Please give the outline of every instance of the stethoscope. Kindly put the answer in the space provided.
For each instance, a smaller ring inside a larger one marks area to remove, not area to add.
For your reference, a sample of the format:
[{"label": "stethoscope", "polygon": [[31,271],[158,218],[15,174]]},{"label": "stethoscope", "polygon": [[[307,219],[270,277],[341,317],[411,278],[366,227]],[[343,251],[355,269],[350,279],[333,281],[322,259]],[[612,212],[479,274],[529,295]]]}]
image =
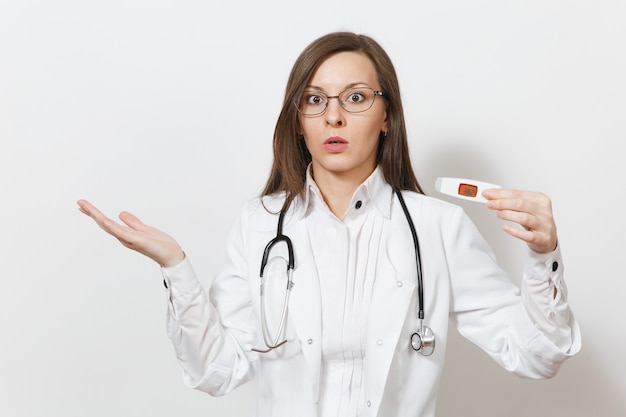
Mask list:
[{"label": "stethoscope", "polygon": [[[293,284],[293,275],[294,263],[293,248],[290,238],[282,233],[285,213],[289,206],[282,208],[279,216],[276,236],[268,242],[264,250],[260,271],[260,304],[261,324],[264,341],[267,349],[251,349],[257,352],[266,353],[285,344],[287,340],[282,338],[286,326],[289,297]],[[265,291],[266,281],[264,277],[264,271],[267,264],[271,250],[275,245],[282,242],[286,244],[288,253],[286,289],[284,303],[281,313],[281,320],[274,336],[271,335],[267,325],[265,305]],[[424,304],[423,293],[421,260],[418,237],[410,214],[400,191],[395,190],[410,228],[414,244],[417,275],[418,307],[417,314],[419,323],[418,328],[411,336],[410,343],[413,349],[425,356],[429,356],[433,353],[435,346],[435,337],[433,332],[429,327],[424,325]]]}]

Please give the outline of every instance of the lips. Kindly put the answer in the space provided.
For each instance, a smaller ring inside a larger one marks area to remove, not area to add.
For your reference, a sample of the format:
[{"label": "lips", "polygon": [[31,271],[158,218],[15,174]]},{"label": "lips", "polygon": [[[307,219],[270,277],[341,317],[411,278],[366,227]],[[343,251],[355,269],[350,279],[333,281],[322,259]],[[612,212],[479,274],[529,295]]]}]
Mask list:
[{"label": "lips", "polygon": [[330,137],[324,141],[323,145],[324,149],[330,152],[340,152],[344,150],[348,147],[348,141],[340,137]]}]

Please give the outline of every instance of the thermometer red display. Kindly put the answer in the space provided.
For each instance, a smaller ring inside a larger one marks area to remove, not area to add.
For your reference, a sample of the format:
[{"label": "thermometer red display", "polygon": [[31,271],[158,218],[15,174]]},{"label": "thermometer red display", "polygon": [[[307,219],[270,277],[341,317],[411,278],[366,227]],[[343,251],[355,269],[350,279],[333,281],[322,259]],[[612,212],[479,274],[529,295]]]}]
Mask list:
[{"label": "thermometer red display", "polygon": [[478,192],[478,187],[474,185],[464,183],[460,183],[458,189],[458,194],[462,196],[469,197],[473,198],[477,196]]}]

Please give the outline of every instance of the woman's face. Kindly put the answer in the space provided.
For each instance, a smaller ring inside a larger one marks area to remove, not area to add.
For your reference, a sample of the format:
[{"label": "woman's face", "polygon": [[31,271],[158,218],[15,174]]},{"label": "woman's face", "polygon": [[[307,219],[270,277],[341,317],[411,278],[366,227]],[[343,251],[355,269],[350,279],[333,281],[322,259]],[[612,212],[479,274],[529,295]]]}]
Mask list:
[{"label": "woman's face", "polygon": [[[321,115],[313,116],[299,115],[301,132],[312,158],[313,170],[316,180],[321,176],[334,177],[340,176],[344,178],[362,182],[373,172],[376,166],[376,158],[380,132],[387,132],[387,127],[385,101],[380,97],[375,97],[372,107],[360,113],[351,113],[342,108],[338,99],[332,98],[353,87],[368,87],[376,91],[381,90],[374,65],[368,57],[362,54],[353,52],[341,52],[327,58],[313,74],[305,90],[306,97],[314,96],[315,92],[322,93],[329,97],[327,108]],[[358,96],[349,96],[350,100],[358,101]]]}]

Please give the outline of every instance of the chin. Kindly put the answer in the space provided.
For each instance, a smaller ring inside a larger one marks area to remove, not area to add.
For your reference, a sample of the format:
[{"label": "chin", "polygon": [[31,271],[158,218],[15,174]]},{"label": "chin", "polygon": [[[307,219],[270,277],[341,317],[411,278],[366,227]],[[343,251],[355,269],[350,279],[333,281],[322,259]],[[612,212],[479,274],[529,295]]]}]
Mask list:
[{"label": "chin", "polygon": [[327,163],[314,165],[314,172],[322,171],[334,175],[354,175],[354,176],[364,180],[366,178],[375,170],[376,166],[375,164],[358,164],[340,163],[336,161],[333,163]]}]

